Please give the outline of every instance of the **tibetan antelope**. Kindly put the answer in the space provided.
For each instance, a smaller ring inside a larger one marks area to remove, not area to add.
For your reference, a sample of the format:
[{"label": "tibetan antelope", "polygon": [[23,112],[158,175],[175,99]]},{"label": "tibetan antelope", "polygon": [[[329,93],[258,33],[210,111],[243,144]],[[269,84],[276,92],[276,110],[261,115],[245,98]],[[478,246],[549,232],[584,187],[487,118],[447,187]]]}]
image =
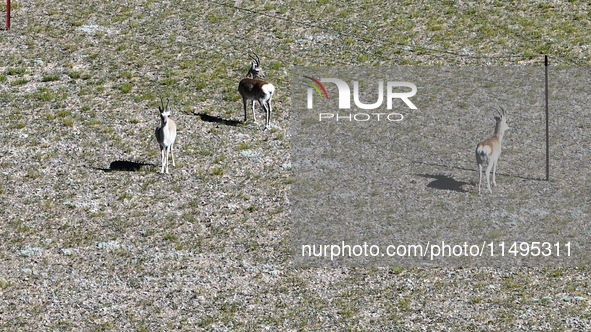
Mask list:
[{"label": "tibetan antelope", "polygon": [[168,158],[170,153],[172,157],[172,163],[174,167],[175,165],[173,149],[173,145],[175,141],[176,135],[176,124],[171,118],[170,120],[171,111],[169,107],[169,99],[167,99],[167,103],[165,108],[161,97],[161,105],[163,106],[158,106],[160,112],[161,124],[156,130],[155,135],[159,144],[161,152],[161,173],[168,173]]},{"label": "tibetan antelope", "polygon": [[502,112],[499,112],[499,117],[495,116],[496,124],[494,134],[477,145],[476,152],[476,159],[479,170],[479,182],[478,189],[480,194],[480,188],[481,188],[483,164],[488,161],[488,165],[486,171],[486,178],[489,192],[492,193],[490,182],[489,180],[491,167],[493,171],[493,185],[496,186],[495,176],[498,159],[501,153],[501,146],[504,133],[509,127],[507,124],[507,118],[504,109],[499,106]]},{"label": "tibetan antelope", "polygon": [[266,113],[265,131],[269,128],[272,108],[271,103],[275,88],[271,83],[260,79],[265,77],[265,75],[262,69],[260,58],[255,53],[253,57],[251,54],[252,61],[250,70],[248,72],[245,78],[242,79],[239,84],[238,91],[242,97],[244,113],[244,121],[247,122],[247,100],[252,100],[252,111],[254,124],[256,123],[255,108],[255,101],[258,101],[261,106]]}]

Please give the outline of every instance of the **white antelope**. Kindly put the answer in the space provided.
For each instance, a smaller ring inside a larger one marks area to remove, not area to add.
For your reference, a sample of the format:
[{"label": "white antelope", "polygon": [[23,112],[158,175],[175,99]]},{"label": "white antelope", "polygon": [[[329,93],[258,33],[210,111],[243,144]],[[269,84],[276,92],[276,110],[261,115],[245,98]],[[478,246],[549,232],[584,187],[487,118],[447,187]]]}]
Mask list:
[{"label": "white antelope", "polygon": [[479,169],[479,182],[478,189],[480,194],[480,190],[482,179],[482,172],[483,164],[488,161],[488,164],[486,172],[487,183],[489,192],[492,193],[490,182],[489,180],[491,167],[493,171],[493,185],[496,186],[495,176],[498,159],[501,153],[501,146],[504,133],[509,127],[507,124],[507,118],[504,109],[499,106],[502,112],[499,112],[500,117],[495,116],[496,124],[494,134],[477,145],[476,152],[476,159]]},{"label": "white antelope", "polygon": [[167,99],[167,103],[165,108],[161,97],[162,107],[158,106],[160,113],[161,121],[161,125],[156,129],[155,134],[160,147],[161,153],[161,173],[168,173],[168,157],[170,152],[172,159],[172,163],[174,167],[175,165],[173,149],[173,145],[175,141],[176,135],[176,124],[171,118],[170,120],[171,111],[169,107],[169,99]]},{"label": "white antelope", "polygon": [[242,97],[244,112],[244,121],[247,122],[247,100],[252,100],[252,111],[254,123],[256,123],[255,108],[255,101],[258,101],[261,106],[266,113],[265,131],[269,128],[270,124],[271,110],[272,112],[271,102],[275,88],[271,83],[260,79],[265,76],[261,66],[260,58],[255,54],[256,58],[251,55],[252,61],[250,70],[248,72],[245,78],[242,79],[239,84],[238,91]]}]

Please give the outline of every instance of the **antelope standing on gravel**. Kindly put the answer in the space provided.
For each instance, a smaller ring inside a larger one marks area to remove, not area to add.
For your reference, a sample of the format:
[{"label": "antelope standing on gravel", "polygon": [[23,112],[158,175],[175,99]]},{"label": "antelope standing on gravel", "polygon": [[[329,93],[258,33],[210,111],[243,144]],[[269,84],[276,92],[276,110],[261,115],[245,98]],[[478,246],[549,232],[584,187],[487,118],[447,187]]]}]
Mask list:
[{"label": "antelope standing on gravel", "polygon": [[498,159],[501,153],[501,146],[504,133],[509,127],[507,124],[507,118],[504,109],[499,106],[502,112],[499,112],[499,117],[495,116],[496,124],[494,134],[477,145],[476,152],[476,159],[479,169],[479,182],[478,189],[480,195],[480,191],[482,179],[482,172],[483,164],[488,161],[486,173],[487,182],[489,193],[492,193],[491,187],[489,179],[491,167],[493,171],[493,185],[496,186],[495,176]]},{"label": "antelope standing on gravel", "polygon": [[260,79],[265,77],[258,55],[254,54],[255,58],[251,55],[252,60],[251,67],[245,78],[242,79],[239,84],[238,91],[242,97],[244,113],[244,121],[247,122],[247,100],[252,100],[252,111],[254,124],[256,123],[255,108],[255,101],[258,101],[261,106],[266,113],[265,131],[269,128],[270,124],[271,110],[272,112],[271,102],[275,87],[270,83]]},{"label": "antelope standing on gravel", "polygon": [[175,141],[176,135],[176,124],[171,118],[170,120],[171,111],[169,107],[169,99],[167,99],[167,103],[165,108],[161,97],[161,104],[163,105],[158,107],[160,112],[161,121],[161,125],[156,129],[155,134],[160,147],[161,153],[161,173],[168,173],[168,158],[170,153],[172,157],[172,163],[174,167],[175,165],[173,149],[173,145]]}]

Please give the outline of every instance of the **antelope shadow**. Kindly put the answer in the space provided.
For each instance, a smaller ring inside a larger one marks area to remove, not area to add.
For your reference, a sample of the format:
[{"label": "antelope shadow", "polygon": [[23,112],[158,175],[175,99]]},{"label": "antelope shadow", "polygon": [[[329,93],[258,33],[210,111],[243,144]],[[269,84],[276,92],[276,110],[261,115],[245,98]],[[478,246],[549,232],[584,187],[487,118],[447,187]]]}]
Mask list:
[{"label": "antelope shadow", "polygon": [[156,166],[155,164],[149,163],[143,163],[128,161],[117,160],[112,162],[111,161],[109,168],[98,168],[92,167],[95,169],[105,172],[121,171],[134,172],[141,171],[142,167],[149,166]]},{"label": "antelope shadow", "polygon": [[458,181],[449,176],[438,174],[415,174],[419,176],[426,178],[431,178],[436,179],[429,183],[426,187],[437,189],[446,190],[450,190],[458,192],[469,192],[461,187],[464,185],[468,185],[468,182]]},{"label": "antelope shadow", "polygon": [[193,113],[194,115],[198,116],[204,121],[213,123],[217,123],[230,126],[237,126],[242,123],[241,121],[233,120],[229,120],[221,118],[222,117],[208,115],[204,113]]},{"label": "antelope shadow", "polygon": [[[469,168],[462,167],[456,166],[452,166],[440,164],[432,163],[417,161],[412,161],[412,163],[417,164],[446,168],[449,168],[458,170],[474,172],[478,173],[480,171],[476,168],[473,169]],[[508,174],[504,173],[498,173],[497,171],[496,175],[499,176],[499,175],[504,176],[512,176],[516,178],[524,179],[525,180],[542,181],[546,181],[546,179],[538,177],[537,178],[525,176]],[[483,171],[483,175],[486,168],[484,166]]]}]

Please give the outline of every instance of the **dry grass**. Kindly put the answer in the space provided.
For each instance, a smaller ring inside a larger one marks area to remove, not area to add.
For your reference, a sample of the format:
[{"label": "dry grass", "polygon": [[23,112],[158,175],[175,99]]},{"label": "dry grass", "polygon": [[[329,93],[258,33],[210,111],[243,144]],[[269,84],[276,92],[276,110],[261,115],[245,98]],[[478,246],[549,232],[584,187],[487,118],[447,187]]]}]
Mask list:
[{"label": "dry grass", "polygon": [[[354,1],[344,5],[327,1],[309,2],[242,1],[238,11],[232,2],[89,1],[84,3],[24,0],[13,3],[12,30],[0,32],[0,97],[2,121],[0,159],[0,328],[4,330],[142,330],[379,330],[584,330],[589,328],[588,269],[512,269],[294,268],[290,263],[289,191],[291,186],[289,120],[291,115],[288,71],[295,65],[527,65],[539,63],[539,53],[548,53],[562,65],[588,65],[588,4],[581,2],[526,1],[522,3],[433,1],[416,4],[412,1],[385,5],[376,1]],[[271,131],[262,132],[262,124],[244,123],[236,83],[247,72],[249,50],[259,53],[270,81],[277,87]],[[158,123],[158,97],[170,97],[179,129],[176,146],[177,165],[168,177],[157,173],[158,147],[152,132]],[[265,33],[252,35],[253,26]]]}]

